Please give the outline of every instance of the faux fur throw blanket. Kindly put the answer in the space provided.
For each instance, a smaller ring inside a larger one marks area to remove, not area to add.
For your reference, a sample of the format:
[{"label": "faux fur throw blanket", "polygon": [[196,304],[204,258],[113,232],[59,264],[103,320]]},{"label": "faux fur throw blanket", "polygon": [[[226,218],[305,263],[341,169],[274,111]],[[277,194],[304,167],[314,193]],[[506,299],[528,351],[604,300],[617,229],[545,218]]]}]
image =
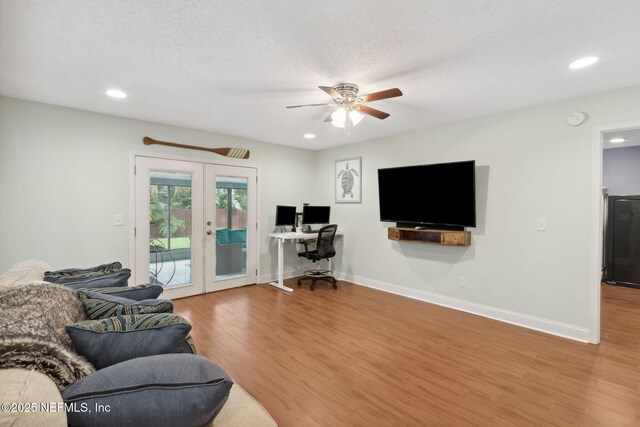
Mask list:
[{"label": "faux fur throw blanket", "polygon": [[73,289],[45,282],[34,282],[30,284],[10,288],[0,292],[0,368],[15,368],[34,369],[50,377],[61,390],[77,380],[95,371],[94,367],[85,359],[73,351],[71,341],[65,330],[65,326],[86,319],[82,305]]}]

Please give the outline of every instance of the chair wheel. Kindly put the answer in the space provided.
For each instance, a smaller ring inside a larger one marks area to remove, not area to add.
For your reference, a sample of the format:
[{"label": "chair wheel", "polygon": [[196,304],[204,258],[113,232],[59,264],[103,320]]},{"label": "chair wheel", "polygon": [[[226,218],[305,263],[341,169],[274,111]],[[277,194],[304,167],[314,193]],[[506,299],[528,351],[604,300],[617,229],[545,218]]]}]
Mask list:
[{"label": "chair wheel", "polygon": [[334,290],[335,289],[337,289],[337,285],[335,282],[333,285]]},{"label": "chair wheel", "polygon": [[298,280],[297,283],[298,286],[301,286],[302,283],[301,280]]}]

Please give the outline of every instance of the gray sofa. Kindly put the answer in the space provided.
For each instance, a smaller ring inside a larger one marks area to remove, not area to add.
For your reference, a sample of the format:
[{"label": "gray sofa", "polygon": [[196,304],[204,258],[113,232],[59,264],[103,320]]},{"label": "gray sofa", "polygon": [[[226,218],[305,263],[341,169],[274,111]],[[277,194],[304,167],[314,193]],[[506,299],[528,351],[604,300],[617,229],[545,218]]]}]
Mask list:
[{"label": "gray sofa", "polygon": [[[11,369],[0,369],[0,403],[13,405],[13,410],[7,411],[5,405],[0,413],[0,425],[23,426],[66,426],[68,421],[67,415],[64,410],[64,401],[58,385],[48,376],[35,370],[9,368]],[[247,427],[276,426],[274,421],[262,406],[237,384],[233,384],[226,401],[215,418],[209,425],[220,427],[227,426]],[[17,292],[41,281],[45,271],[52,269],[50,265],[40,260],[29,260],[17,264],[0,276],[0,292]],[[178,355],[174,357],[197,358],[208,367],[216,365],[196,355]],[[100,374],[103,370],[97,370],[71,386],[84,385],[79,383]],[[162,355],[150,360],[160,360],[171,359]],[[130,360],[134,364],[143,358]],[[120,369],[115,366],[112,371],[117,373]],[[65,394],[73,387],[69,387],[64,390]]]}]

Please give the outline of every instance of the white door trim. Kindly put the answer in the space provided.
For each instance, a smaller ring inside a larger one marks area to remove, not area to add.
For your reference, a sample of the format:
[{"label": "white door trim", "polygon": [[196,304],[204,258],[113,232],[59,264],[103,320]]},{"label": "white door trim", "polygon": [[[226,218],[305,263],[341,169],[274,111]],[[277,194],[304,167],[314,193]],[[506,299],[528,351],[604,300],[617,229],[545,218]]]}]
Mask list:
[{"label": "white door trim", "polygon": [[640,121],[606,125],[594,128],[592,140],[592,164],[591,219],[591,251],[590,264],[591,268],[589,274],[591,284],[590,289],[590,302],[589,307],[590,323],[590,342],[596,344],[600,342],[601,313],[601,290],[603,246],[603,233],[604,229],[602,207],[602,195],[604,132],[621,131],[640,128]]}]

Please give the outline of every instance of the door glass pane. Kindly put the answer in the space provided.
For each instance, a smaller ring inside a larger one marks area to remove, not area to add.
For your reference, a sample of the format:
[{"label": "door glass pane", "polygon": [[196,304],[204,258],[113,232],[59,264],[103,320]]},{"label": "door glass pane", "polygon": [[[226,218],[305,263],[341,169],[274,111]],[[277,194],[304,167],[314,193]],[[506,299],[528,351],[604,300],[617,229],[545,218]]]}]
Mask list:
[{"label": "door glass pane", "polygon": [[149,278],[150,283],[168,287],[191,283],[191,247],[192,231],[191,187],[192,179],[191,174],[159,171],[150,171],[150,197],[149,216],[150,236],[149,249],[150,253]]},{"label": "door glass pane", "polygon": [[216,280],[247,274],[247,258],[246,254],[247,230],[247,189],[248,179],[243,177],[217,176],[216,181]]}]

